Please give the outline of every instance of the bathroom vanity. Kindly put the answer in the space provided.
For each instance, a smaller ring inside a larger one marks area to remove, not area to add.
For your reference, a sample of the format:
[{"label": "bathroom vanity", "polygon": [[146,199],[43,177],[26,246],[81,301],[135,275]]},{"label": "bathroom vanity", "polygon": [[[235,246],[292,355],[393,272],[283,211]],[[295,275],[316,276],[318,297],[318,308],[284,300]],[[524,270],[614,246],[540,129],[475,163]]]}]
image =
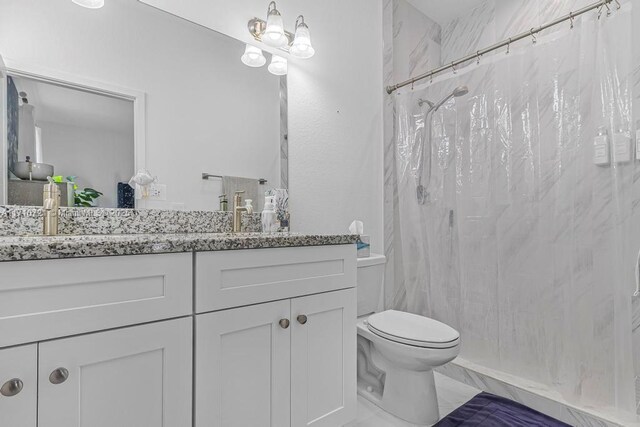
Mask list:
[{"label": "bathroom vanity", "polygon": [[196,233],[192,234],[31,237],[0,237],[0,424],[13,427],[212,426],[340,426],[356,418],[356,259],[355,236],[280,235]]}]

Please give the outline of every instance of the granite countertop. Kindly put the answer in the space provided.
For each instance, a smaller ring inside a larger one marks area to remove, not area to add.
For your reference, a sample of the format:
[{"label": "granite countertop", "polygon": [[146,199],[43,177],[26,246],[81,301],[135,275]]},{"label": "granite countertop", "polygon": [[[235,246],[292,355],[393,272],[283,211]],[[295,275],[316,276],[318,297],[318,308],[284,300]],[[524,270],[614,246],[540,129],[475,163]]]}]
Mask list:
[{"label": "granite countertop", "polygon": [[353,244],[357,241],[358,235],[327,235],[284,233],[265,234],[259,233],[179,233],[177,234],[125,234],[91,235],[27,236],[14,236],[0,237],[0,261],[36,260],[53,259],[144,254],[209,251],[310,246]]}]

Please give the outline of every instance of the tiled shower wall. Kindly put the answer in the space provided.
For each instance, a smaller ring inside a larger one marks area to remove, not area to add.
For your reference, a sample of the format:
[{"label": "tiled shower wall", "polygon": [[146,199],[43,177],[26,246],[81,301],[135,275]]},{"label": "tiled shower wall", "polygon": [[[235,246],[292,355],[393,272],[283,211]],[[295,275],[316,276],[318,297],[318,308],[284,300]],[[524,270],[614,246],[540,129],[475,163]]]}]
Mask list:
[{"label": "tiled shower wall", "polygon": [[[396,83],[473,52],[516,34],[530,29],[591,3],[591,0],[542,0],[533,2],[525,0],[489,0],[483,5],[441,26],[418,11],[404,0],[384,0],[384,38],[385,44],[384,67],[385,85]],[[403,282],[401,244],[398,232],[397,190],[395,164],[395,117],[393,96],[386,96],[384,105],[385,123],[385,182],[384,187],[385,253],[388,259],[386,275],[386,288],[385,301],[386,307],[402,306],[404,295],[392,292],[403,287],[397,285]],[[633,334],[634,360],[636,373],[637,395],[640,396],[640,316],[640,297],[633,300]],[[635,174],[633,188],[633,238],[634,246],[627,251],[634,255],[640,245],[640,175]],[[640,43],[634,43],[634,103],[640,105]],[[640,40],[640,6],[633,11],[634,27],[634,40]],[[634,120],[640,120],[640,106],[634,108]]]},{"label": "tiled shower wall", "polygon": [[[408,79],[440,65],[441,43],[441,27],[404,0],[384,0],[383,20],[384,54],[384,86]],[[401,305],[402,295],[393,295],[394,283],[401,283],[403,279],[401,264],[401,244],[398,233],[393,231],[398,229],[398,198],[395,165],[395,117],[393,96],[385,96],[384,101],[384,214],[385,236],[385,253],[387,260],[385,275],[385,307],[395,307]]]}]

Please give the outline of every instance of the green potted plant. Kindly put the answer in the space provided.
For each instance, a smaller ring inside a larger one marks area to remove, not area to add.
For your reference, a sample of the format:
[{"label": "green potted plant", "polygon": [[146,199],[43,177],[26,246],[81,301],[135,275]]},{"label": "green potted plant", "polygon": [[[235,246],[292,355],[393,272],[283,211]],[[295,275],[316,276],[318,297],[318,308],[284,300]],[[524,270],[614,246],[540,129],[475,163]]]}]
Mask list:
[{"label": "green potted plant", "polygon": [[[96,199],[97,199],[104,194],[92,188],[86,188],[82,191],[78,191],[78,186],[75,182],[77,176],[68,176],[65,181],[69,184],[73,184],[73,188],[74,206],[79,207],[93,207]],[[55,176],[53,178],[55,182],[62,182],[62,176]]]}]

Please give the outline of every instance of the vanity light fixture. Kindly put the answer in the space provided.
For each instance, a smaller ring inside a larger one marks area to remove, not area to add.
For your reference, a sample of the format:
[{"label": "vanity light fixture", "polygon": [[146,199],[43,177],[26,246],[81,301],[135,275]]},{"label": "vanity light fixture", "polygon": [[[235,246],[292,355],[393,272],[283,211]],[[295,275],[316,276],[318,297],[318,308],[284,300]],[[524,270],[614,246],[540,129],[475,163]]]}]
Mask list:
[{"label": "vanity light fixture", "polygon": [[91,9],[98,9],[103,7],[104,5],[104,0],[72,0],[73,2],[74,3],[80,6]]},{"label": "vanity light fixture", "polygon": [[288,65],[287,60],[283,57],[273,54],[270,65],[268,67],[269,72],[275,75],[279,76],[286,75],[288,71]]},{"label": "vanity light fixture", "polygon": [[311,58],[315,53],[315,51],[311,44],[309,28],[306,24],[302,15],[300,15],[296,20],[296,24],[295,37],[293,43],[290,48],[290,54],[296,58],[305,59]]},{"label": "vanity light fixture", "polygon": [[241,61],[246,65],[250,67],[259,67],[263,66],[266,62],[266,58],[263,54],[262,50],[257,47],[247,44],[244,53],[241,57]]},{"label": "vanity light fixture", "polygon": [[269,46],[277,48],[297,58],[304,59],[312,57],[315,52],[311,45],[309,29],[306,24],[303,16],[299,15],[295,24],[295,34],[285,30],[282,17],[280,13],[277,9],[275,1],[271,1],[268,8],[267,17],[266,21],[256,17],[248,21],[248,28],[249,32],[256,41],[264,43]]},{"label": "vanity light fixture", "polygon": [[266,27],[262,36],[262,41],[269,46],[279,48],[289,44],[289,39],[285,36],[283,19],[279,11],[277,10],[275,1],[271,1],[268,8]]}]

